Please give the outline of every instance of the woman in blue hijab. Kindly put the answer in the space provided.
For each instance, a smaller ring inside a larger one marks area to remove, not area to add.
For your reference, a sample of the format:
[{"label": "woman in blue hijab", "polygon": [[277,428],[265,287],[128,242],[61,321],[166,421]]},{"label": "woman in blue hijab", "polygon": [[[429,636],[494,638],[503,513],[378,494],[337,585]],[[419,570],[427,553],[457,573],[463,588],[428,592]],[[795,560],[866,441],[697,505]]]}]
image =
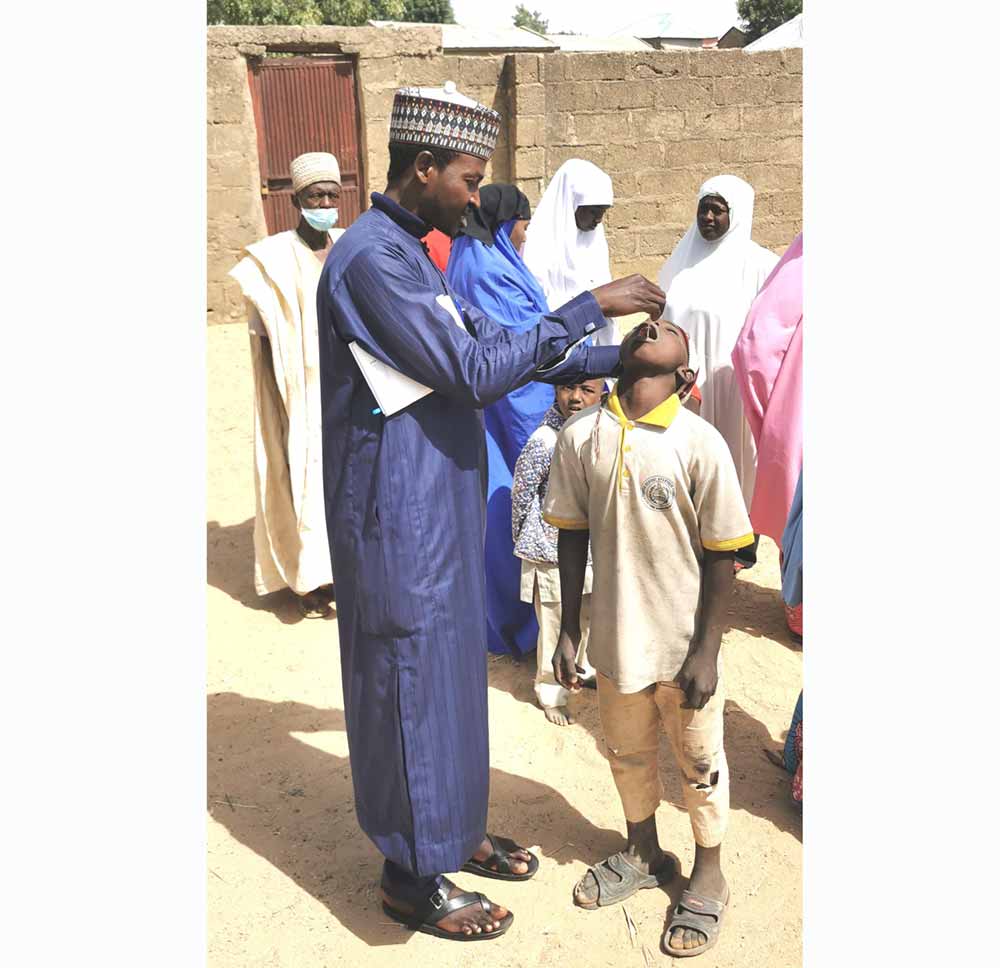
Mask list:
[{"label": "woman in blue hijab", "polygon": [[[520,601],[520,561],[514,556],[511,529],[511,489],[514,466],[523,447],[553,401],[553,387],[530,382],[484,410],[488,457],[487,523],[485,545],[487,596],[488,643],[490,652],[521,654],[535,650],[538,631],[532,605]],[[529,200],[513,185],[495,184],[480,188],[480,206],[467,212],[467,224],[453,243],[446,273],[449,285],[461,298],[516,332],[535,326],[539,315],[550,311],[541,287],[518,253],[531,212]]]}]

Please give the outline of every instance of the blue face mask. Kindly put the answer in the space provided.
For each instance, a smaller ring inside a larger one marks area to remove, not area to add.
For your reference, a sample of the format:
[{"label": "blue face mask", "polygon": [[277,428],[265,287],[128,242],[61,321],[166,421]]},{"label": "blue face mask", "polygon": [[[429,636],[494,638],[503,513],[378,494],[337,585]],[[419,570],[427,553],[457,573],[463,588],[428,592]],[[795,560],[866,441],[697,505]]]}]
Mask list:
[{"label": "blue face mask", "polygon": [[323,232],[328,232],[336,225],[339,215],[339,210],[336,208],[314,209],[302,208],[301,213],[309,225],[318,231]]}]

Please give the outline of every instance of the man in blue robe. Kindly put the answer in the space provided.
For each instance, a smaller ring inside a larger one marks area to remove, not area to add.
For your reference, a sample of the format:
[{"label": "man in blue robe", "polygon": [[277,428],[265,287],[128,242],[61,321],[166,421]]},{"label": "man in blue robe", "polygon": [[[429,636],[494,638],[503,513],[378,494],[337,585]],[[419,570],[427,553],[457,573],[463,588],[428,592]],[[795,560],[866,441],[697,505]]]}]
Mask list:
[{"label": "man in blue robe", "polygon": [[[499,131],[499,114],[460,95],[450,83],[443,89],[405,89],[397,93],[391,118],[388,187],[344,234],[326,262],[318,292],[326,517],[336,587],[345,711],[358,821],[386,859],[382,879],[383,908],[389,916],[425,933],[456,940],[488,939],[506,932],[514,915],[478,893],[464,893],[442,874],[459,870],[512,880],[525,880],[537,871],[538,859],[512,842],[486,834],[489,776],[483,539],[487,474],[482,409],[530,380],[562,381],[609,374],[618,364],[618,348],[576,346],[610,317],[645,311],[657,319],[665,301],[661,289],[637,275],[582,294],[520,333],[503,327],[454,297],[420,240],[434,227],[454,238],[478,188]],[[433,391],[400,411],[384,416],[352,353],[350,343]]]}]

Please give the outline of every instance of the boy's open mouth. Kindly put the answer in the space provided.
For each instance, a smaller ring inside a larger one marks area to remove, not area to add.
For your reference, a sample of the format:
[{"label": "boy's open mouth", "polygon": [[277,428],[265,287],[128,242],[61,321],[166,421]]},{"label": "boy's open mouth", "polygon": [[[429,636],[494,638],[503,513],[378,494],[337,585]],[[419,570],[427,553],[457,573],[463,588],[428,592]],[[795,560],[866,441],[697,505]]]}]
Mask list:
[{"label": "boy's open mouth", "polygon": [[635,338],[637,343],[650,342],[656,342],[659,338],[659,332],[657,327],[651,321],[641,325],[637,330]]}]

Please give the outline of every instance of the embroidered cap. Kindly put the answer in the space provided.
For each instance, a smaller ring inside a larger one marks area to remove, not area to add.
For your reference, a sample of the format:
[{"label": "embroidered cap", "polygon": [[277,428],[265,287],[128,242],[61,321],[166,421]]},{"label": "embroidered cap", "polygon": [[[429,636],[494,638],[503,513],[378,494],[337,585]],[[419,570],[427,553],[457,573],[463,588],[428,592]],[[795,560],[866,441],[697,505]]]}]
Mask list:
[{"label": "embroidered cap", "polygon": [[453,150],[487,160],[493,155],[498,137],[501,120],[499,113],[458,92],[454,83],[448,80],[442,88],[428,88],[412,87],[399,89],[395,96],[390,121],[389,144],[418,145]]},{"label": "embroidered cap", "polygon": [[297,193],[308,186],[317,182],[334,182],[339,185],[341,181],[339,166],[337,160],[333,154],[322,152],[310,152],[298,156],[291,162],[290,169],[293,193]]}]

